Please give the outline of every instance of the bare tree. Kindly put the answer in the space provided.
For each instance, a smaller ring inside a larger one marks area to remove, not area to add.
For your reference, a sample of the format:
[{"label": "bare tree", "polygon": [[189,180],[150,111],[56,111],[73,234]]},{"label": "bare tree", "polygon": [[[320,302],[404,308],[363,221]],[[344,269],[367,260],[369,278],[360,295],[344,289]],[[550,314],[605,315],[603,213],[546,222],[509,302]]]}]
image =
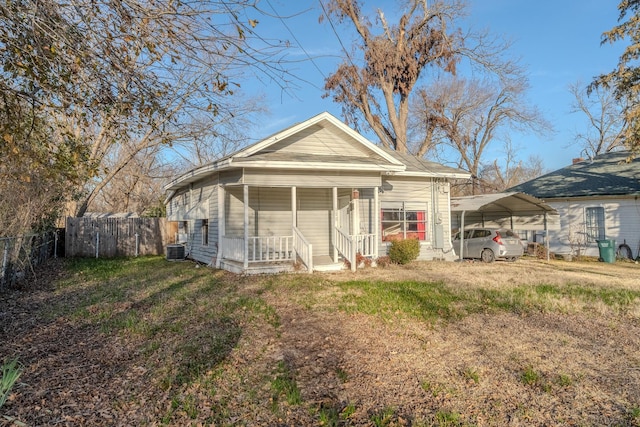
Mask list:
[{"label": "bare tree", "polygon": [[[81,215],[108,183],[129,166],[140,153],[157,153],[156,147],[215,135],[220,123],[233,115],[233,104],[226,100],[237,97],[237,88],[232,79],[238,67],[250,66],[280,82],[283,70],[274,57],[282,46],[260,38],[254,31],[257,21],[248,15],[254,6],[251,0],[188,2],[137,0],[106,1],[72,0],[63,3],[52,0],[17,0],[0,4],[0,60],[3,64],[1,92],[22,98],[48,117],[54,146],[70,146],[66,162],[77,174],[65,196],[78,203],[74,214]],[[121,163],[108,163],[116,157]]]},{"label": "bare tree", "polygon": [[617,99],[623,102],[624,107],[623,112],[626,123],[624,127],[623,136],[624,142],[627,147],[636,152],[640,151],[640,104],[638,97],[640,86],[640,80],[638,76],[640,69],[637,60],[640,55],[640,0],[621,0],[618,5],[619,15],[618,22],[620,23],[602,34],[602,44],[623,41],[628,42],[628,45],[620,57],[617,66],[609,73],[597,76],[590,86],[589,91],[601,87],[612,89]]},{"label": "bare tree", "polygon": [[345,119],[358,127],[360,118],[364,118],[384,146],[403,152],[408,152],[407,137],[410,110],[410,97],[421,76],[428,66],[454,73],[464,38],[451,28],[453,20],[461,14],[461,3],[428,2],[417,0],[410,1],[396,24],[389,23],[383,11],[379,9],[373,22],[363,11],[359,0],[330,0],[327,6],[328,16],[353,25],[359,37],[357,48],[363,52],[362,65],[356,64],[354,54],[349,55],[333,75],[328,77],[325,84],[326,96],[332,95],[335,101],[342,104]]},{"label": "bare tree", "polygon": [[[479,173],[479,192],[484,194],[489,193],[501,192],[521,183],[531,180],[545,173],[544,162],[539,156],[529,156],[526,161],[518,159],[516,151],[511,142],[505,143],[505,152],[501,163],[497,158],[490,163],[482,166]],[[471,188],[467,188],[466,194],[470,193]]]},{"label": "bare tree", "polygon": [[616,96],[612,90],[604,86],[598,86],[589,90],[578,82],[569,86],[569,91],[575,98],[571,112],[584,114],[586,118],[586,124],[584,131],[576,133],[575,140],[583,154],[591,158],[616,149],[624,148],[624,137],[626,122],[624,112],[626,108]]},{"label": "bare tree", "polygon": [[536,108],[529,106],[523,97],[528,85],[526,78],[514,67],[509,75],[503,75],[495,81],[485,80],[481,81],[456,78],[442,79],[429,86],[418,91],[415,108],[415,126],[418,134],[424,136],[417,143],[417,154],[425,154],[427,148],[437,146],[448,155],[457,158],[457,165],[471,172],[473,182],[471,194],[475,194],[479,189],[477,185],[483,163],[483,156],[488,146],[501,140],[509,144],[508,131],[528,131],[542,133],[550,129],[550,125],[546,122]]}]

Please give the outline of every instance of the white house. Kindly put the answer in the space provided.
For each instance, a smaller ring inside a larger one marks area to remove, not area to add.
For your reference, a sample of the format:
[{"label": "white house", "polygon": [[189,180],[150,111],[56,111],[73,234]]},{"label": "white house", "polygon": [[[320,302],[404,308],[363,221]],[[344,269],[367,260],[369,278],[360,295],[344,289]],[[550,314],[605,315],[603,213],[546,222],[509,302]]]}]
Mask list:
[{"label": "white house", "polygon": [[616,241],[616,245],[624,256],[637,257],[640,246],[640,159],[629,160],[629,152],[612,152],[587,160],[578,159],[571,165],[514,187],[508,190],[522,192],[535,196],[557,210],[560,218],[560,229],[549,231],[550,250],[557,253],[568,253],[599,256],[598,240],[611,239]]},{"label": "white house", "polygon": [[470,177],[468,173],[382,148],[372,143],[330,114],[325,112],[281,131],[233,154],[183,174],[166,185],[168,220],[180,222],[179,235],[186,246],[187,255],[195,260],[235,272],[250,273],[285,271],[297,267],[311,271],[325,267],[341,268],[347,262],[355,269],[357,258],[366,257],[374,260],[385,254],[392,239],[413,237],[420,240],[420,260],[454,259],[450,237],[450,180]]}]

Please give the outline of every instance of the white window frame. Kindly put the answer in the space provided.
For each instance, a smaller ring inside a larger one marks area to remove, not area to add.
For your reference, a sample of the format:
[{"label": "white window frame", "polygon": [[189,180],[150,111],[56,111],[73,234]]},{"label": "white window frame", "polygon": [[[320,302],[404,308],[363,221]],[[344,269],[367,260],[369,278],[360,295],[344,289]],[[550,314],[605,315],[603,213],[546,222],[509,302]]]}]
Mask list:
[{"label": "white window frame", "polygon": [[601,240],[606,238],[606,228],[605,224],[606,220],[605,209],[603,206],[590,206],[585,208],[584,212],[585,218],[585,233],[587,237],[587,242],[591,243],[597,240]]},{"label": "white window frame", "polygon": [[[389,242],[394,238],[387,239],[385,235],[385,231],[392,227],[385,228],[385,224],[394,223],[399,227],[400,232],[388,235],[393,236],[401,234],[401,238],[413,237],[414,234],[424,233],[424,239],[418,238],[421,243],[427,243],[431,241],[431,230],[429,226],[428,203],[400,202],[387,201],[380,203],[380,229],[382,241]],[[399,214],[397,218],[385,219],[385,212],[395,213]],[[416,213],[416,220],[408,218],[408,214]],[[418,219],[417,217],[421,211],[424,215],[424,219]],[[423,224],[424,229],[420,230],[419,224]]]}]

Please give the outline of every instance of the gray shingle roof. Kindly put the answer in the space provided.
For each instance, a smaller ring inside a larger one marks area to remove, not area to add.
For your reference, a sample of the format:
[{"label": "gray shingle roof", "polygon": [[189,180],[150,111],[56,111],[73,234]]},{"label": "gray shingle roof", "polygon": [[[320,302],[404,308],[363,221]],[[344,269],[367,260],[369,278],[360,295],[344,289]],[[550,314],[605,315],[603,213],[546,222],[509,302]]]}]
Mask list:
[{"label": "gray shingle roof", "polygon": [[419,158],[416,156],[406,153],[401,153],[397,151],[389,149],[385,147],[381,147],[384,151],[393,156],[406,166],[406,172],[422,172],[420,173],[428,172],[436,176],[439,174],[446,175],[456,174],[461,175],[469,174],[466,171],[459,169],[447,166],[434,162]]},{"label": "gray shingle roof", "polygon": [[505,191],[514,191],[526,193],[542,199],[580,197],[589,196],[633,195],[640,194],[640,157],[627,162],[630,153],[625,151],[603,154],[591,160],[585,160],[547,174],[511,188]]}]

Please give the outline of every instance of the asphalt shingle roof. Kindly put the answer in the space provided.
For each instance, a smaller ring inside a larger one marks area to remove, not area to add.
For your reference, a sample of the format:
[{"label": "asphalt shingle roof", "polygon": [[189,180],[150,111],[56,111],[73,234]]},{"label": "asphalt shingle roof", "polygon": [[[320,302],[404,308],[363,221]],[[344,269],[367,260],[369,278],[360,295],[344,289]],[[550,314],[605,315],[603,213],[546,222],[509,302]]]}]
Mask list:
[{"label": "asphalt shingle roof", "polygon": [[505,191],[514,191],[526,193],[541,199],[581,197],[586,196],[635,195],[640,194],[640,157],[628,161],[629,153],[625,151],[604,154],[592,159],[588,159],[547,174],[511,188]]},{"label": "asphalt shingle roof", "polygon": [[407,153],[403,153],[383,147],[380,147],[386,152],[394,157],[404,164],[405,164],[407,172],[428,172],[435,175],[442,174],[467,174],[467,172],[463,170],[447,166],[431,161],[423,159]]}]

